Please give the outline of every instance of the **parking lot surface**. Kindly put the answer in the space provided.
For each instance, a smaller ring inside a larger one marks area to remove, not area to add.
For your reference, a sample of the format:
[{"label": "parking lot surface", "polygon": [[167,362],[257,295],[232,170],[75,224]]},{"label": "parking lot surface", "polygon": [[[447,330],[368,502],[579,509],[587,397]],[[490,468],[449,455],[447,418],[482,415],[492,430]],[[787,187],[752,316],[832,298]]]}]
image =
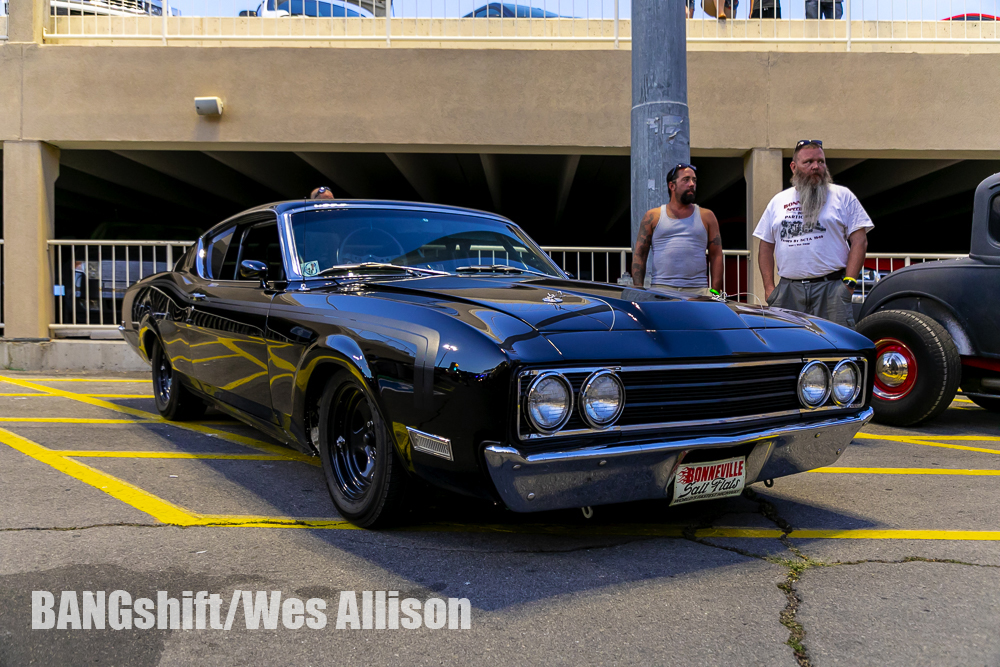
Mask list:
[{"label": "parking lot surface", "polygon": [[[415,500],[406,526],[381,533],[356,529],[334,513],[317,460],[305,457],[216,412],[195,423],[166,423],[156,414],[148,375],[60,376],[5,372],[0,380],[0,665],[14,665],[447,664],[924,665],[997,665],[1000,657],[1000,418],[959,397],[941,418],[913,430],[868,425],[834,467],[752,486],[742,497],[673,507],[654,502],[596,508],[589,520],[578,510],[519,515],[476,501],[432,492]],[[60,591],[119,591],[156,599],[158,590],[180,599],[183,591],[218,593],[227,603],[233,591],[280,591],[283,597],[322,598],[331,621],[323,628],[247,628],[242,617],[228,629],[32,629],[32,591],[52,591],[60,615]],[[471,606],[470,629],[335,629],[342,591],[394,591],[402,598],[468,598]]]}]

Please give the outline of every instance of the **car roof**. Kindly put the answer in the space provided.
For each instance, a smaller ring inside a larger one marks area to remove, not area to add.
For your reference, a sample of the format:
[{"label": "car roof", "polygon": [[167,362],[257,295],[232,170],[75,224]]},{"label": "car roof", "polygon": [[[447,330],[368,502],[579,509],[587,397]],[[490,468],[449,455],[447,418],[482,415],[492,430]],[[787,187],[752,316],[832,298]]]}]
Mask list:
[{"label": "car roof", "polygon": [[201,236],[206,236],[218,228],[230,223],[236,218],[263,212],[273,212],[279,215],[295,210],[308,209],[318,210],[331,209],[341,210],[354,208],[363,209],[407,210],[437,213],[450,213],[470,215],[508,224],[516,224],[499,214],[469,208],[422,202],[366,199],[346,199],[324,200],[302,199],[274,202],[243,211],[213,226]]}]

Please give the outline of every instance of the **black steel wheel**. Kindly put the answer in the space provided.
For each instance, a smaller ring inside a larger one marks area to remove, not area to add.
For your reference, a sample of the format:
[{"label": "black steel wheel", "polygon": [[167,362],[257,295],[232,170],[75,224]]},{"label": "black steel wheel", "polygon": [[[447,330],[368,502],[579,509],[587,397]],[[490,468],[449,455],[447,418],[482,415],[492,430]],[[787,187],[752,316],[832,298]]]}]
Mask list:
[{"label": "black steel wheel", "polygon": [[954,399],[961,380],[961,359],[955,343],[946,329],[927,315],[912,311],[889,310],[873,313],[858,323],[857,331],[875,342],[876,358],[872,371],[875,376],[872,404],[875,422],[897,426],[909,426],[934,418],[946,409]]},{"label": "black steel wheel", "polygon": [[184,421],[196,419],[203,415],[207,406],[183,385],[161,345],[158,339],[152,343],[150,357],[152,364],[152,375],[154,394],[154,400],[158,411],[165,419],[176,421]]},{"label": "black steel wheel", "polygon": [[353,377],[340,375],[328,384],[320,401],[319,445],[324,473],[331,498],[339,513],[346,519],[364,528],[384,527],[397,521],[402,511],[403,499],[408,479],[407,474],[395,453],[390,437],[367,389]]}]

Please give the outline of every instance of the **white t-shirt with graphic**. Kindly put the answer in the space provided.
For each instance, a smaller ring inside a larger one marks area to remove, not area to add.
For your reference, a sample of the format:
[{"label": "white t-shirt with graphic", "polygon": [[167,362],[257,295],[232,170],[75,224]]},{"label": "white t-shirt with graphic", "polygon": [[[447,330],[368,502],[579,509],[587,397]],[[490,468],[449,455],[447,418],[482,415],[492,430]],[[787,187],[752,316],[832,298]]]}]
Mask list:
[{"label": "white t-shirt with graphic", "polygon": [[814,227],[806,230],[803,222],[798,192],[792,187],[773,197],[761,218],[753,234],[757,238],[775,245],[775,257],[778,275],[790,279],[804,279],[820,277],[845,268],[849,252],[848,236],[859,229],[870,230],[874,225],[855,195],[843,186],[831,184],[826,202]]}]

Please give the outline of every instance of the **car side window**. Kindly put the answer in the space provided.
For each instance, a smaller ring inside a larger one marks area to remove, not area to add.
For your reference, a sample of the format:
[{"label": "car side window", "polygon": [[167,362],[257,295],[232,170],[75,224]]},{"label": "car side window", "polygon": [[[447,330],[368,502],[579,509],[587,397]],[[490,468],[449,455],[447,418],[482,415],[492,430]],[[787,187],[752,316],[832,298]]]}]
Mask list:
[{"label": "car side window", "polygon": [[230,227],[211,238],[207,240],[206,245],[207,258],[203,265],[203,272],[208,278],[221,279],[223,274],[225,257],[233,244],[232,243],[234,237],[235,227]]},{"label": "car side window", "polygon": [[990,237],[995,244],[1000,244],[1000,193],[991,200],[988,229]]},{"label": "car side window", "polygon": [[[252,226],[245,234],[242,241],[239,262],[241,263],[246,260],[254,260],[264,262],[268,267],[267,280],[272,281],[285,280],[277,223],[271,222]],[[237,272],[237,279],[241,279]]]}]

